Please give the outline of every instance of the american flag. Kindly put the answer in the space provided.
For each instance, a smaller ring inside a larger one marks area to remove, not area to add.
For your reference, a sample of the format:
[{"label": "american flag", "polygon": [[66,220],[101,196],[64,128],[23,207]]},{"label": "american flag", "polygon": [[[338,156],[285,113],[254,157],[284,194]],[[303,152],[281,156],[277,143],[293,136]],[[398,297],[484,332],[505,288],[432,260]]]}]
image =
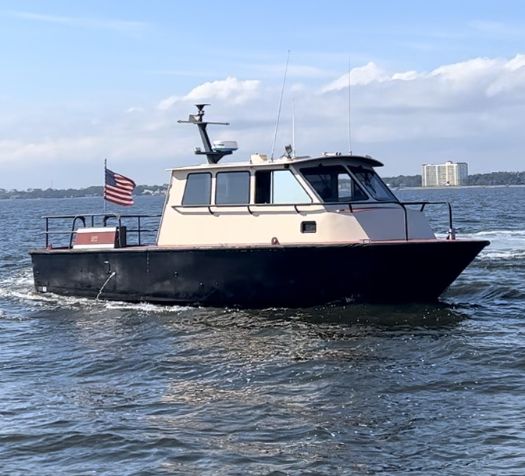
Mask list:
[{"label": "american flag", "polygon": [[128,206],[133,205],[134,201],[133,202],[132,192],[136,185],[134,181],[120,174],[114,172],[106,168],[105,171],[105,176],[104,199],[113,203],[120,205]]}]

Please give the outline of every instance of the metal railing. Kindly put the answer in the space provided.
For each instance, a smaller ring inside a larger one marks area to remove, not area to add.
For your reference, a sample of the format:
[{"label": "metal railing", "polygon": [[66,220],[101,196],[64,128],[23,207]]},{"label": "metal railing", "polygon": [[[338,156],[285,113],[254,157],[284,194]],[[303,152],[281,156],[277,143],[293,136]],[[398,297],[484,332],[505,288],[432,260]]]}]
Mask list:
[{"label": "metal railing", "polygon": [[[171,208],[180,213],[184,213],[184,209],[190,211],[198,209],[205,209],[210,214],[215,216],[219,213],[224,213],[224,209],[234,208],[239,209],[246,209],[250,215],[254,215],[264,212],[265,207],[269,209],[276,207],[291,207],[297,214],[306,213],[321,213],[326,211],[325,207],[330,206],[347,206],[350,213],[354,213],[355,209],[372,209],[380,207],[383,205],[396,205],[402,208],[403,212],[403,224],[405,240],[409,241],[409,224],[407,206],[420,205],[420,212],[423,212],[427,205],[446,205],[448,208],[448,239],[455,239],[455,230],[453,226],[453,216],[451,202],[441,201],[413,201],[403,202],[393,201],[363,202],[326,202],[318,203],[310,202],[297,204],[297,203],[268,204],[266,203],[237,204],[203,205],[173,205]],[[321,209],[313,211],[305,210],[300,209],[305,207],[320,207]],[[256,206],[257,210],[252,209]]]},{"label": "metal railing", "polygon": [[[44,231],[46,248],[50,247],[50,236],[64,236],[69,235],[69,238],[67,247],[72,248],[74,236],[77,230],[87,226],[94,227],[98,226],[103,227],[112,226],[107,223],[115,219],[115,226],[120,230],[126,225],[126,234],[136,235],[136,245],[140,246],[144,243],[143,239],[145,235],[149,235],[156,234],[158,230],[158,220],[154,228],[150,228],[152,219],[159,219],[162,215],[158,214],[151,215],[149,214],[135,214],[125,215],[110,213],[104,213],[100,214],[59,215],[51,215],[42,217],[45,221],[45,229]],[[51,229],[49,225],[53,222],[61,222],[62,226],[66,220],[71,220],[71,227],[67,229]],[[136,224],[136,228],[127,227],[130,220],[134,220]],[[143,223],[147,220],[146,224]]]},{"label": "metal railing", "polygon": [[[409,241],[409,227],[408,210],[410,206],[420,206],[419,211],[423,212],[428,205],[446,205],[448,209],[448,239],[455,239],[455,230],[453,226],[453,216],[451,203],[444,201],[411,201],[407,202],[393,201],[383,201],[379,202],[341,202],[265,204],[233,204],[172,206],[172,208],[180,213],[191,212],[197,209],[204,209],[210,214],[214,216],[225,212],[225,209],[245,209],[251,216],[266,212],[275,213],[275,207],[288,207],[298,214],[321,213],[326,212],[326,206],[346,206],[351,214],[360,209],[372,209],[387,205],[399,206],[403,211],[403,218],[404,240]],[[45,224],[45,244],[46,248],[50,246],[50,236],[70,236],[66,247],[72,248],[75,234],[78,229],[87,226],[93,227],[97,226],[108,227],[112,221],[119,230],[126,226],[126,234],[136,236],[136,241],[132,246],[141,246],[144,242],[144,235],[150,236],[158,232],[160,214],[136,214],[124,215],[112,213],[103,213],[99,214],[59,215],[44,216]],[[71,226],[66,229],[50,229],[50,222],[63,222],[71,219]],[[136,228],[127,226],[130,220],[134,221]],[[156,220],[155,226],[151,228],[152,220]],[[318,210],[310,210],[316,206]]]}]

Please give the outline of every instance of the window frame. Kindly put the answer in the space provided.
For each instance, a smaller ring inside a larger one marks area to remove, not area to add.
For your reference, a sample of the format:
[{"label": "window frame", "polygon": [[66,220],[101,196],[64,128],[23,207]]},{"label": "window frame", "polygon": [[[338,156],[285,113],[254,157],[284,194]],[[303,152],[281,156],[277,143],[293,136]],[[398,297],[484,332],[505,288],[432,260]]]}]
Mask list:
[{"label": "window frame", "polygon": [[[185,185],[183,195],[181,201],[181,207],[207,207],[211,205],[213,184],[213,174],[210,172],[191,172],[186,175],[185,180]],[[208,203],[198,204],[184,204],[188,188],[188,184],[189,178],[194,175],[208,175],[209,177]]]},{"label": "window frame", "polygon": [[[214,201],[214,205],[219,206],[247,206],[251,205],[252,175],[250,170],[223,170],[221,171],[217,171],[214,175],[215,186]],[[247,185],[248,183],[247,197],[247,201],[242,203],[218,203],[217,199],[219,188],[218,184],[219,176],[223,174],[245,174],[248,176]]]},{"label": "window frame", "polygon": [[[348,168],[347,165],[342,163],[328,164],[317,163],[317,164],[298,168],[299,172],[312,191],[321,203],[326,204],[349,203],[368,203],[373,199],[370,195],[357,179],[354,176]],[[303,170],[310,169],[319,169],[322,168],[341,168],[341,170],[336,172],[336,177],[340,175],[343,172],[347,174],[354,184],[367,198],[360,200],[332,201],[327,201],[323,199],[314,186],[303,172]]]},{"label": "window frame", "polygon": [[[373,169],[367,168],[360,165],[348,165],[347,167],[349,171],[356,181],[372,200],[379,203],[383,202],[399,202],[399,200],[382,179],[377,172]],[[357,172],[364,172],[371,173],[375,177],[390,196],[390,199],[384,199],[376,198],[375,194],[370,191],[366,184],[361,181],[354,170],[355,168]]]}]

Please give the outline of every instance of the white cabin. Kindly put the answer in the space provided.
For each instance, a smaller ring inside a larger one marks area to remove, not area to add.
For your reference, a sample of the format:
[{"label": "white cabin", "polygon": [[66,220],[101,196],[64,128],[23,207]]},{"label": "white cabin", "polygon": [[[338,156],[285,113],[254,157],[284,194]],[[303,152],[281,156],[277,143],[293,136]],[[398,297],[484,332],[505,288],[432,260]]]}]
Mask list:
[{"label": "white cabin", "polygon": [[380,162],[367,156],[342,155],[301,158],[283,158],[268,162],[265,156],[254,155],[250,162],[214,163],[171,169],[171,177],[157,242],[159,247],[190,246],[203,247],[218,246],[222,247],[341,243],[351,243],[402,240],[428,240],[436,238],[422,211],[407,207],[399,201],[374,171],[374,167],[383,166]]}]

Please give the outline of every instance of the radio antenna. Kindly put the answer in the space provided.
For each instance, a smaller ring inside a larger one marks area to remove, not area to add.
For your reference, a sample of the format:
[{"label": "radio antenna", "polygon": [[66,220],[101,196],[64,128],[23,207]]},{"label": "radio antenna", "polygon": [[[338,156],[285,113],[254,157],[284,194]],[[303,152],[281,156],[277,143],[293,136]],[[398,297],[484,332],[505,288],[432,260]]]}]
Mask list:
[{"label": "radio antenna", "polygon": [[286,80],[288,66],[289,62],[290,54],[290,50],[288,50],[286,63],[282,87],[281,91],[277,118],[274,136],[271,154],[271,161],[273,161],[276,142],[279,124],[283,97]]},{"label": "radio antenna", "polygon": [[295,98],[293,98],[292,101],[292,157],[296,158],[295,157],[296,155],[295,140]]},{"label": "radio antenna", "polygon": [[352,141],[351,118],[351,67],[350,58],[349,56],[348,63],[348,145],[349,151],[351,156],[352,154]]}]

